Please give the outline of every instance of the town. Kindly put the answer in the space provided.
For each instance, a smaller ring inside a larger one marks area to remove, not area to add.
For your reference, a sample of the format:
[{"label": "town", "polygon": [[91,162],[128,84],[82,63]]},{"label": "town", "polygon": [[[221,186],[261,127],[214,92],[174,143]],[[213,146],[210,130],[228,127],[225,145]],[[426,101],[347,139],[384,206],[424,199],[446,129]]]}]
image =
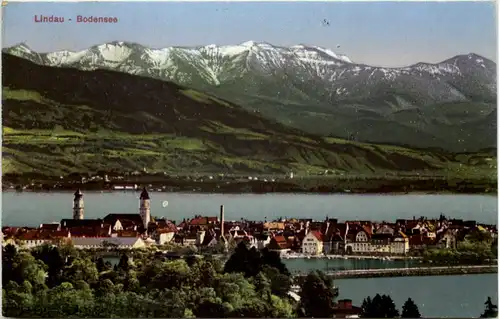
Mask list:
[{"label": "town", "polygon": [[270,221],[226,220],[222,204],[218,215],[208,216],[197,215],[193,218],[176,221],[151,216],[151,198],[145,186],[139,196],[139,212],[127,214],[109,214],[101,219],[85,219],[84,194],[78,189],[74,194],[72,213],[72,218],[64,218],[58,223],[41,224],[39,227],[7,226],[2,227],[3,246],[11,244],[20,248],[29,249],[47,244],[62,243],[71,243],[76,249],[104,249],[108,248],[127,249],[154,247],[161,249],[168,245],[182,248],[186,251],[204,253],[223,253],[228,251],[228,247],[234,247],[243,241],[250,247],[263,248],[278,252],[284,259],[298,257],[311,258],[315,257],[356,256],[368,256],[384,258],[403,258],[417,255],[425,250],[455,248],[468,237],[488,236],[496,245],[497,239],[497,226],[456,219],[449,219],[442,215],[434,219],[415,217],[409,220],[399,219],[393,222],[384,221],[380,222],[355,220],[341,222],[334,218],[325,217],[323,222],[305,218],[286,218]]}]

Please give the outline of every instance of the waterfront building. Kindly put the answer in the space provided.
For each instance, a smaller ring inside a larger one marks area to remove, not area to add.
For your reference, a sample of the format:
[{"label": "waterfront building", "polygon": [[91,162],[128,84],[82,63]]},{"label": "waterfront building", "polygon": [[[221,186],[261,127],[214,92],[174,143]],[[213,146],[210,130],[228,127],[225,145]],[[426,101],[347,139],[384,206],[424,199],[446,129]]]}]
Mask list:
[{"label": "waterfront building", "polygon": [[308,233],[302,242],[302,253],[309,255],[319,255],[323,253],[323,236],[321,232],[319,231],[313,230]]}]

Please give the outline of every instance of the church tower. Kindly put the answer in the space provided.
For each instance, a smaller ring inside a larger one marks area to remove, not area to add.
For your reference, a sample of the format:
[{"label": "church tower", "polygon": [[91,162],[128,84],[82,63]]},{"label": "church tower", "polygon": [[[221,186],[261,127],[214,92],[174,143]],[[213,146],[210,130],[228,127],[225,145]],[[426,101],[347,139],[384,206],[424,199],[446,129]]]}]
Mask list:
[{"label": "church tower", "polygon": [[147,228],[151,218],[150,209],[150,198],[148,193],[145,187],[144,187],[141,193],[140,198],[140,209],[139,207],[140,212],[139,212],[143,222],[144,226],[144,227],[147,231]]},{"label": "church tower", "polygon": [[79,188],[74,194],[73,209],[73,219],[76,220],[80,220],[84,219],[84,204],[83,195]]}]

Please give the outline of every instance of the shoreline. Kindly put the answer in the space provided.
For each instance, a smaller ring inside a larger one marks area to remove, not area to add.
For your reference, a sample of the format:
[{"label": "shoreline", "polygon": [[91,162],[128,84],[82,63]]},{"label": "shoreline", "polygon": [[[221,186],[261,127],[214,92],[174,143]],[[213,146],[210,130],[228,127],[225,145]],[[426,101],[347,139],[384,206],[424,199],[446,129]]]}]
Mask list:
[{"label": "shoreline", "polygon": [[412,256],[390,255],[383,256],[367,255],[337,255],[333,254],[325,255],[310,256],[299,254],[293,255],[284,255],[280,257],[284,260],[294,260],[298,259],[305,260],[303,259],[310,260],[315,260],[319,259],[324,260],[324,259],[328,260],[337,259],[350,260],[354,259],[359,260],[383,260],[387,261],[410,260],[420,260],[424,258],[420,256]]},{"label": "shoreline", "polygon": [[[476,266],[471,266],[427,267],[421,267],[382,269],[376,269],[346,270],[326,272],[326,275],[335,279],[355,279],[362,278],[403,277],[426,276],[441,276],[462,275],[485,274],[489,274],[498,273],[498,265],[480,265]],[[297,280],[304,278],[309,274],[305,273],[297,273],[292,276]]]},{"label": "shoreline", "polygon": [[[185,190],[167,191],[151,189],[149,192],[154,193],[176,194],[199,195],[215,194],[226,195],[267,195],[271,194],[294,195],[343,195],[360,196],[367,195],[390,196],[419,195],[467,195],[490,196],[498,196],[497,191],[485,192],[467,192],[449,191],[445,190],[441,191],[401,191],[385,192],[369,191],[359,192],[345,191],[329,192],[307,191],[272,191],[266,192],[244,191],[191,191]],[[75,191],[71,189],[54,189],[50,190],[36,189],[27,189],[20,191],[10,188],[2,188],[2,193],[16,193],[20,194],[27,193],[48,194],[53,193],[71,193]],[[115,193],[136,193],[140,191],[139,189],[135,190],[103,189],[91,189],[89,190],[81,189],[88,193],[104,193],[108,194]]]}]

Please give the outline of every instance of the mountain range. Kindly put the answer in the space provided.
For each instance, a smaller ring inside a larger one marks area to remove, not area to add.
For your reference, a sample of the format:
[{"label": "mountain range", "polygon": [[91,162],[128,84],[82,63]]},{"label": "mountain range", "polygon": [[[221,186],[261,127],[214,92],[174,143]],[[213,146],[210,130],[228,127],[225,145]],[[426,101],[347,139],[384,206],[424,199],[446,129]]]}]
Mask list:
[{"label": "mountain range", "polygon": [[212,45],[193,47],[172,47],[160,49],[153,49],[134,43],[116,41],[99,45],[78,52],[62,51],[38,54],[23,43],[5,49],[3,51],[42,65],[61,67],[71,67],[83,70],[107,69],[169,81],[215,95],[285,124],[290,125],[311,133],[350,139],[356,141],[396,144],[422,148],[440,148],[455,152],[472,151],[496,146],[496,63],[476,54],[459,55],[437,64],[419,63],[407,67],[395,68],[376,67],[353,62],[349,57],[321,47],[301,45],[282,47],[251,41],[235,45],[222,46]]},{"label": "mountain range", "polygon": [[313,174],[329,170],[335,174],[379,175],[403,173],[442,176],[473,175],[489,167],[492,154],[455,154],[434,150],[414,150],[397,146],[371,144],[315,135],[285,125],[215,96],[167,81],[107,70],[84,71],[73,68],[43,66],[4,52],[2,56],[3,153],[2,164],[4,174],[34,173],[57,176],[75,172],[84,173],[100,171],[130,172],[145,169],[151,172],[202,173],[264,173],[307,172]]}]

